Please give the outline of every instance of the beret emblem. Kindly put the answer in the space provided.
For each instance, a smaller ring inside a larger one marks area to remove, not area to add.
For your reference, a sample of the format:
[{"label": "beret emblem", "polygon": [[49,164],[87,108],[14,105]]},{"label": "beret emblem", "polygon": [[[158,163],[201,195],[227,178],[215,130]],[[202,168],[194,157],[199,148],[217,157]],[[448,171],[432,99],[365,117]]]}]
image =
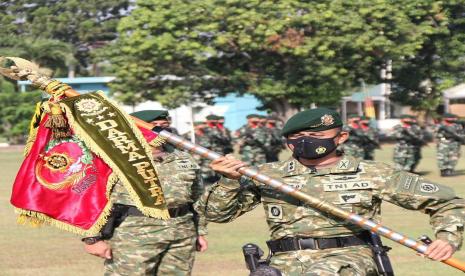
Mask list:
[{"label": "beret emblem", "polygon": [[329,115],[327,114],[321,117],[321,123],[326,126],[329,126],[333,124],[334,123],[334,119],[332,115]]}]

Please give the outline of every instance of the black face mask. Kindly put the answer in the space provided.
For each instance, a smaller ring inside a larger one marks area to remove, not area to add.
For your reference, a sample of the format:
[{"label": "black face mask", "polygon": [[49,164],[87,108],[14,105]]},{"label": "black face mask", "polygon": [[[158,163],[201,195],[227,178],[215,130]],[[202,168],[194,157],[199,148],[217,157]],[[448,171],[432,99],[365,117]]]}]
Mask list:
[{"label": "black face mask", "polygon": [[310,137],[302,137],[294,139],[287,139],[287,143],[294,146],[293,155],[296,158],[314,159],[318,159],[328,155],[329,154],[334,151],[337,147],[336,142],[335,144],[334,139],[338,134],[331,138],[327,138],[321,139]]}]

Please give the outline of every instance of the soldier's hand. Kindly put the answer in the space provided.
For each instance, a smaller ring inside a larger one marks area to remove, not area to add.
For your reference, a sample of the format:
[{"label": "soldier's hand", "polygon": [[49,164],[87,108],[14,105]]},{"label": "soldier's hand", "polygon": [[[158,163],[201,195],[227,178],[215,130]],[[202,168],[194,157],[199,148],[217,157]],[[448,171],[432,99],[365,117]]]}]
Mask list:
[{"label": "soldier's hand", "polygon": [[103,258],[107,259],[111,259],[112,258],[112,254],[111,249],[109,244],[104,241],[99,241],[91,245],[85,244],[85,251],[90,254],[93,255]]},{"label": "soldier's hand", "polygon": [[242,176],[241,175],[237,170],[241,168],[246,166],[247,165],[243,162],[234,158],[232,155],[227,155],[225,156],[213,161],[209,165],[211,169],[223,175],[228,178],[233,179],[238,179]]},{"label": "soldier's hand", "polygon": [[450,244],[446,241],[440,240],[435,240],[434,242],[429,245],[424,255],[432,260],[441,261],[448,259],[454,254],[456,250],[455,247]]},{"label": "soldier's hand", "polygon": [[208,248],[208,242],[204,236],[198,236],[196,244],[196,250],[199,252],[205,252]]}]

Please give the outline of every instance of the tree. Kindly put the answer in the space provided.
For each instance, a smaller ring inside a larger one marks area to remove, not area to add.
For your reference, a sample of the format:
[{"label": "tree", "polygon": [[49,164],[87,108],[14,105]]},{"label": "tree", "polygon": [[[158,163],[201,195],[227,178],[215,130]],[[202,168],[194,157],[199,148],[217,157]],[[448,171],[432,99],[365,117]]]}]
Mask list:
[{"label": "tree", "polygon": [[30,121],[35,111],[35,104],[41,100],[41,92],[37,91],[32,91],[24,93],[17,93],[13,84],[0,78],[0,135],[8,139],[9,142],[15,144],[24,143],[28,134]]},{"label": "tree", "polygon": [[418,51],[412,55],[406,55],[396,63],[394,63],[394,91],[392,99],[405,105],[411,106],[413,110],[420,111],[430,114],[436,110],[442,99],[442,91],[464,80],[465,76],[465,1],[460,0],[443,2],[423,1],[410,1],[406,3],[408,14],[412,21],[430,22],[430,29]]},{"label": "tree", "polygon": [[[87,74],[86,69],[88,65],[93,63],[93,50],[101,47],[116,37],[116,26],[120,18],[126,14],[129,7],[130,0],[109,0],[103,1],[87,0],[4,0],[0,5],[2,28],[6,28],[9,31],[0,31],[0,40],[9,40],[13,36],[29,37],[33,40],[51,39],[55,41],[57,40],[72,46],[74,58],[78,63],[68,63],[70,70],[74,70],[74,65],[80,65],[79,69],[81,74]],[[3,37],[3,33],[8,35]]]},{"label": "tree", "polygon": [[380,66],[387,59],[396,60],[405,55],[413,55],[423,42],[425,32],[429,31],[430,25],[413,21],[403,9],[404,1],[377,0],[373,1],[340,0],[332,1],[260,1],[256,0],[246,1],[235,0],[153,1],[139,1],[130,15],[122,19],[118,27],[119,37],[106,52],[113,65],[117,79],[112,88],[116,96],[124,102],[133,103],[149,99],[155,99],[170,107],[190,102],[194,95],[250,92],[262,100],[264,107],[272,110],[285,117],[299,108],[308,107],[313,103],[323,105],[335,105],[339,100],[343,92],[358,84],[359,77],[368,81],[377,80]]}]

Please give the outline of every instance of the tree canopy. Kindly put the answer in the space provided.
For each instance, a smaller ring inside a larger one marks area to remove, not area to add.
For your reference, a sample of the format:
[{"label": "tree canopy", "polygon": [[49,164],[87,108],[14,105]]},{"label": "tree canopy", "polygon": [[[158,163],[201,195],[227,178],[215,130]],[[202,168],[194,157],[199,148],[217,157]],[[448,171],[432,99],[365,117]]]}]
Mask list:
[{"label": "tree canopy", "polygon": [[134,103],[150,99],[157,100],[170,107],[190,102],[195,98],[210,94],[216,95],[231,92],[252,93],[262,100],[264,106],[285,116],[286,110],[309,106],[313,103],[323,105],[333,105],[338,102],[343,92],[359,84],[361,78],[370,83],[379,81],[379,71],[383,63],[389,60],[393,61],[396,77],[393,81],[399,91],[408,87],[403,78],[405,70],[416,63],[431,40],[444,42],[443,49],[450,45],[440,38],[451,35],[446,30],[450,29],[453,4],[442,4],[436,1],[392,1],[382,0],[366,1],[346,0],[324,1],[300,1],[290,0],[276,1],[204,0],[186,1],[180,0],[160,1],[160,0],[139,1],[130,15],[122,19],[118,27],[119,38],[105,52],[113,65],[117,80],[112,86],[115,95],[125,102]]}]

